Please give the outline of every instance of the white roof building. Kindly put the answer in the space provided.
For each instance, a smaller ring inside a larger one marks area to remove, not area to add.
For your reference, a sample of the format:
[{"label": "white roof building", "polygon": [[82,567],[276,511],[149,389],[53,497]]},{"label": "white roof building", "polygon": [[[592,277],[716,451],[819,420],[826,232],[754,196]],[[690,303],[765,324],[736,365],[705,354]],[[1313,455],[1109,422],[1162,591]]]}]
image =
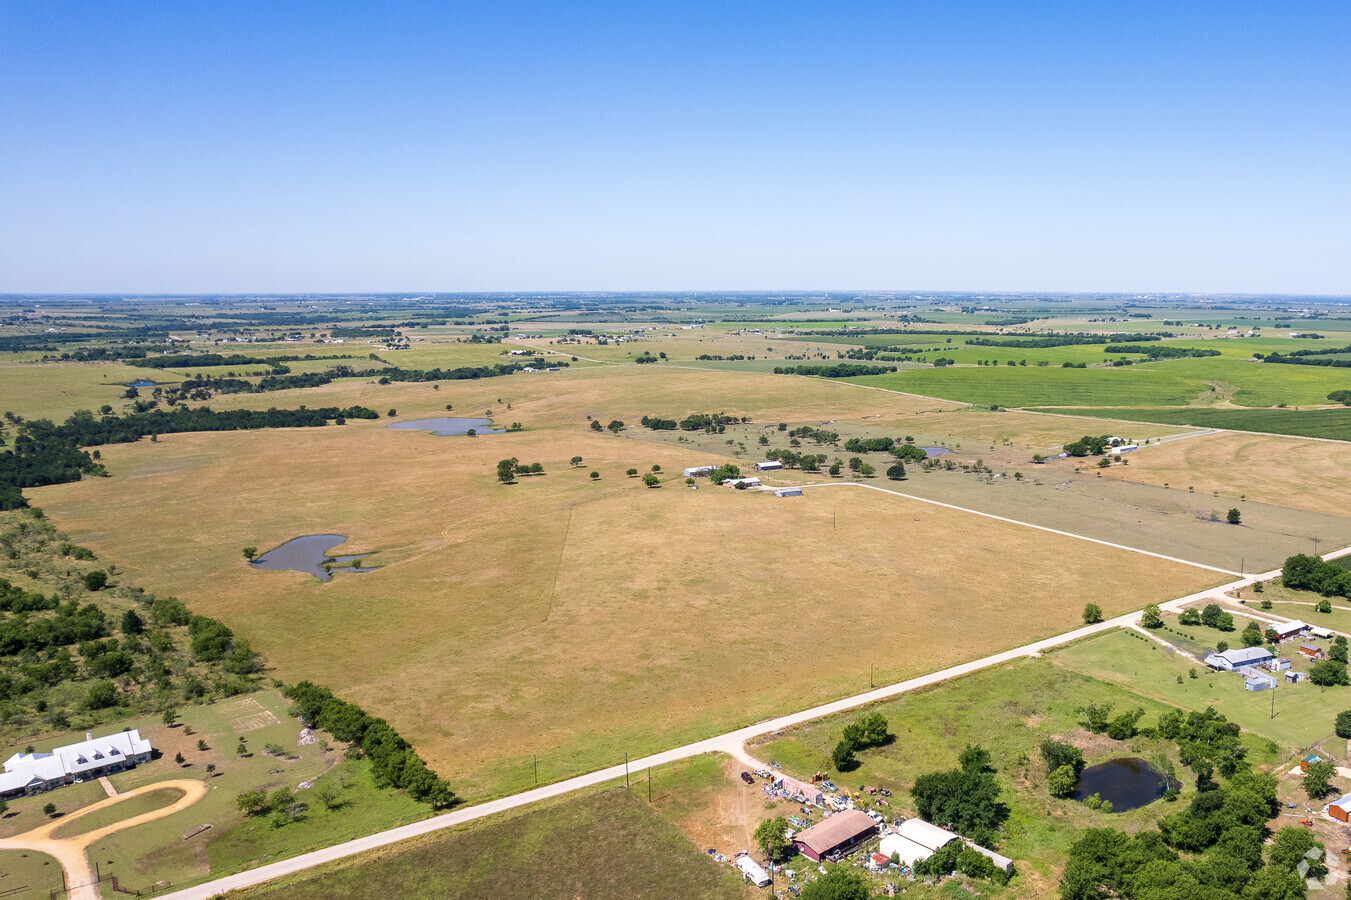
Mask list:
[{"label": "white roof building", "polygon": [[761,866],[748,856],[738,857],[736,864],[745,879],[751,881],[756,887],[764,887],[770,885],[770,879],[767,872]]},{"label": "white roof building", "polygon": [[134,767],[151,759],[153,749],[149,741],[141,738],[137,729],[94,738],[87,732],[85,741],[56,748],[51,753],[16,753],[4,762],[4,773],[0,775],[0,797],[46,790],[87,777],[94,777]]},{"label": "white roof building", "polygon": [[932,850],[900,834],[889,834],[883,838],[880,844],[880,852],[884,855],[898,858],[901,864],[908,867],[932,855]]},{"label": "white roof building", "polygon": [[951,841],[959,839],[958,835],[918,818],[911,818],[902,823],[898,829],[898,833],[903,837],[932,851],[936,851]]}]

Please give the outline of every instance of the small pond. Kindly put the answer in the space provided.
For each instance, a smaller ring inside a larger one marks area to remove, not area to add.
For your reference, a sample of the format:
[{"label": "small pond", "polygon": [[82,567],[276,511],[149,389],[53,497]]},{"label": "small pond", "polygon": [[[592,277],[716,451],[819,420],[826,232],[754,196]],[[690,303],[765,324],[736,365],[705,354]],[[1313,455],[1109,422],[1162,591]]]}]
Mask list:
[{"label": "small pond", "polygon": [[142,380],[130,383],[126,386],[136,388],[157,386],[159,383],[151,381]]},{"label": "small pond", "polygon": [[331,573],[325,570],[323,563],[327,558],[340,565],[334,567],[333,572],[351,572],[358,573],[375,571],[375,568],[359,568],[346,565],[371,555],[370,553],[345,556],[331,556],[327,551],[347,541],[345,536],[336,534],[324,534],[299,537],[289,541],[255,559],[251,564],[256,569],[279,571],[296,571],[311,574],[325,582],[331,580]]},{"label": "small pond", "polygon": [[1074,800],[1082,800],[1097,793],[1102,800],[1111,802],[1113,812],[1124,812],[1145,806],[1163,797],[1169,786],[1168,778],[1141,758],[1116,758],[1084,769],[1081,773],[1073,795]]},{"label": "small pond", "polygon": [[394,429],[425,430],[441,436],[463,435],[472,429],[479,435],[504,433],[505,429],[491,429],[491,419],[473,418],[439,417],[394,423],[385,427]]},{"label": "small pond", "polygon": [[926,456],[930,458],[936,457],[950,452],[947,448],[933,447],[922,447],[921,449],[925,452]]}]

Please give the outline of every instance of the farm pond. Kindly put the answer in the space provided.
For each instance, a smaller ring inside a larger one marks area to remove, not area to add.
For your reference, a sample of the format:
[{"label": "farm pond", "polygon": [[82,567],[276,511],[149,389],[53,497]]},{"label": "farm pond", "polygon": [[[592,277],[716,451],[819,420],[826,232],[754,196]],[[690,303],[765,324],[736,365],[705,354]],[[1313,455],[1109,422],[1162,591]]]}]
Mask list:
[{"label": "farm pond", "polygon": [[495,434],[504,433],[504,429],[491,429],[491,420],[479,418],[439,417],[401,422],[390,424],[386,428],[409,430],[424,430],[440,436],[465,435],[472,430],[476,434]]},{"label": "farm pond", "polygon": [[[363,568],[347,565],[371,555],[371,553],[343,556],[330,556],[327,551],[347,541],[345,536],[336,534],[323,534],[298,537],[289,541],[253,560],[250,564],[255,569],[278,571],[297,571],[313,575],[323,582],[331,581],[332,572],[348,572],[359,573],[375,571],[375,568]],[[331,572],[325,565],[325,561],[334,564]]]},{"label": "farm pond", "polygon": [[1096,794],[1104,801],[1111,801],[1113,813],[1125,812],[1145,806],[1163,797],[1169,788],[1169,779],[1142,758],[1116,758],[1086,768],[1081,772],[1072,797],[1081,801]]}]

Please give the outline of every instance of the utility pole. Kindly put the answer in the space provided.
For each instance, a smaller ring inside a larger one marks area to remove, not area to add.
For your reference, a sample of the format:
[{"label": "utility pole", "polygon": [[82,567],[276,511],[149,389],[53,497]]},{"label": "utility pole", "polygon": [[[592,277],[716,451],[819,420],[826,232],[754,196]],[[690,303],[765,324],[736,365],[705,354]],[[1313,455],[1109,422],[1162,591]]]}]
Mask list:
[{"label": "utility pole", "polygon": [[534,781],[537,786],[538,783],[538,765],[537,754],[532,754],[534,770]]},{"label": "utility pole", "polygon": [[1318,544],[1320,543],[1320,539],[1316,537],[1311,538],[1314,548],[1314,554],[1317,558],[1318,554]]},{"label": "utility pole", "polygon": [[870,689],[875,687],[874,680],[874,665],[870,663]]},{"label": "utility pole", "polygon": [[647,786],[648,788],[648,799],[649,805],[652,801],[652,781],[651,768],[649,765],[648,770]]},{"label": "utility pole", "polygon": [[629,763],[627,752],[625,752],[625,762],[626,784],[626,788],[629,787],[629,774],[628,761]]}]

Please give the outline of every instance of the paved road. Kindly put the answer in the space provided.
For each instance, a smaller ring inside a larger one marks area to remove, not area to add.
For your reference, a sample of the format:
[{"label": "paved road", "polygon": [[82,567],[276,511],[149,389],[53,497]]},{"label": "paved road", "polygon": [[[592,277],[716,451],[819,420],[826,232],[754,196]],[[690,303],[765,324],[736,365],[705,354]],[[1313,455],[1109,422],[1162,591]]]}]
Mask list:
[{"label": "paved road", "polygon": [[[164,900],[206,900],[226,891],[245,888],[364,852],[596,785],[626,777],[626,766],[621,764],[529,791],[460,809],[428,819],[305,854],[164,895]],[[929,686],[1022,657],[1035,656],[1045,650],[1116,627],[1134,627],[1142,614],[1137,611],[966,663],[785,716],[775,718],[725,734],[629,762],[627,769],[633,773],[710,752],[724,752],[750,765],[757,763],[744,749],[746,740]],[[1247,587],[1258,580],[1267,580],[1279,575],[1279,570],[1252,575],[1161,604],[1163,610],[1176,611],[1189,603],[1222,599],[1226,591]],[[1351,546],[1328,554],[1328,559],[1351,553]]]}]

